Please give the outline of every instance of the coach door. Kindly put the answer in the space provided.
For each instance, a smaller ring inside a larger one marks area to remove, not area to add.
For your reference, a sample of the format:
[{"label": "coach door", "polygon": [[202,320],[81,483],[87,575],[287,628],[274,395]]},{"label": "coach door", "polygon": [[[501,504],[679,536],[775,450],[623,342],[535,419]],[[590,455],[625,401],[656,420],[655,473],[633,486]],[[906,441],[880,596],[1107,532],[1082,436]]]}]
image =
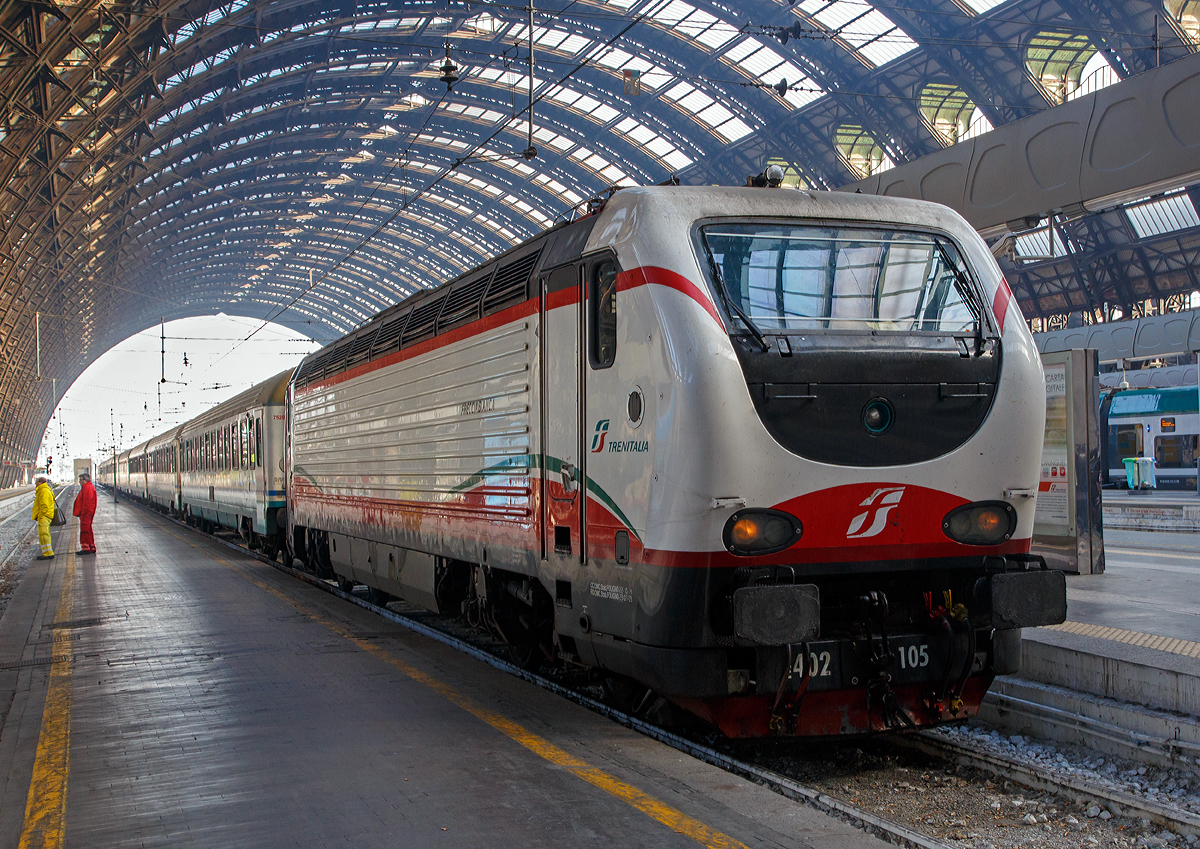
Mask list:
[{"label": "coach door", "polygon": [[541,342],[543,458],[542,471],[544,550],[547,560],[564,565],[584,563],[584,473],[581,446],[581,341],[580,268],[568,265],[541,276],[543,333]]}]

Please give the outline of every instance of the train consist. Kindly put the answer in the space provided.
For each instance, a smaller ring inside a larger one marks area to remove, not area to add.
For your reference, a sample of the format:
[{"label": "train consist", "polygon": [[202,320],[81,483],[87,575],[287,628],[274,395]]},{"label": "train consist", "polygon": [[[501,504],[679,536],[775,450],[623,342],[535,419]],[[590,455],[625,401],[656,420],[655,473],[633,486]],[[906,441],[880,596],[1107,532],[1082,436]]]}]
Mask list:
[{"label": "train consist", "polygon": [[1017,668],[1021,627],[1057,623],[1065,618],[1065,582],[1029,556],[1044,422],[1043,371],[1033,342],[987,246],[959,216],[939,205],[858,195],[750,188],[662,187],[621,190],[590,216],[554,228],[441,286],[410,297],[279,377],[120,457],[101,479],[208,526],[228,526],[316,572],[489,628],[524,664],[559,663],[602,669],[617,691],[639,697],[649,688],[734,736],[850,734],[933,724],[973,716],[994,675]]},{"label": "train consist", "polygon": [[285,405],[290,369],[240,394],[188,422],[97,465],[97,482],[128,494],[210,532],[220,526],[237,531],[251,547],[274,557],[284,536],[278,517],[286,505],[282,461],[285,437]]},{"label": "train consist", "polygon": [[1102,429],[1107,431],[1104,464],[1109,483],[1119,488],[1127,487],[1127,477],[1123,462],[1125,458],[1153,457],[1155,469],[1155,486],[1160,489],[1197,490],[1198,436],[1200,432],[1199,398],[1196,387],[1170,387],[1125,390],[1113,392],[1103,402],[1101,408]]}]

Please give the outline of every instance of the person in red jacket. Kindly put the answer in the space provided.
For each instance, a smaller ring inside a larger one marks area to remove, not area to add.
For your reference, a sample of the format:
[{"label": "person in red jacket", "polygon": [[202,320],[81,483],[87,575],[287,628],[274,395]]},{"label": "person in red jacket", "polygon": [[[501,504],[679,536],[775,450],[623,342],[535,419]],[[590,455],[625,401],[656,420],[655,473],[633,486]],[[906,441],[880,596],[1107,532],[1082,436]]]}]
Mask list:
[{"label": "person in red jacket", "polygon": [[88,472],[79,474],[80,490],[74,501],[73,514],[80,519],[80,549],[76,555],[97,554],[92,528],[92,524],[97,504],[97,495]]}]

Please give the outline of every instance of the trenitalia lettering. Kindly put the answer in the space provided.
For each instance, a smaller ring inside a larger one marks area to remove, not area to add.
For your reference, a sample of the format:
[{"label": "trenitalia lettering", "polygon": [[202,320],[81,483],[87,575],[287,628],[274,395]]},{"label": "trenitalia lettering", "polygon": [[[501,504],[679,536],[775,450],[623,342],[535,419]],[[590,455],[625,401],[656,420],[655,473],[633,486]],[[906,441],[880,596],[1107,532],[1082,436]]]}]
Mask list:
[{"label": "trenitalia lettering", "polygon": [[631,440],[629,441],[609,441],[607,444],[607,449],[609,453],[643,453],[648,451],[648,441],[641,441]]}]

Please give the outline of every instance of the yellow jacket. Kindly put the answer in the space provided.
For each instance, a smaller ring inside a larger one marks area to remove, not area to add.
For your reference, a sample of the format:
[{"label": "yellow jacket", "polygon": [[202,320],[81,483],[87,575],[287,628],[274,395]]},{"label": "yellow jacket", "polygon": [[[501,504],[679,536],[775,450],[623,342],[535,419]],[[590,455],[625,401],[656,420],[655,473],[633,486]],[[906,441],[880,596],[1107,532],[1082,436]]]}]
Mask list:
[{"label": "yellow jacket", "polygon": [[43,483],[38,485],[35,492],[35,498],[32,511],[32,518],[35,522],[41,518],[53,520],[56,508],[56,504],[53,491],[48,484]]}]

